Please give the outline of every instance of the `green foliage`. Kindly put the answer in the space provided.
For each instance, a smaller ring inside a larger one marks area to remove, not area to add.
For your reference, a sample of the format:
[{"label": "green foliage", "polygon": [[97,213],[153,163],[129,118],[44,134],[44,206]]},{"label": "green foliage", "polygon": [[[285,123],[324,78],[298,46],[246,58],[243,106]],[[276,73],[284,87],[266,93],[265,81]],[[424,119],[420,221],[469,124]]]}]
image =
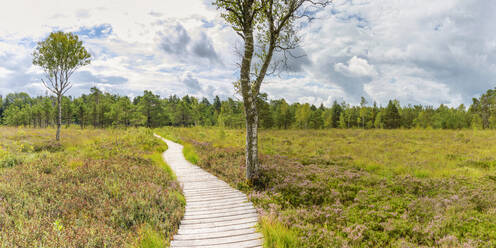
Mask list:
[{"label": "green foliage", "polygon": [[304,129],[309,128],[309,124],[311,116],[311,111],[310,106],[308,103],[297,106],[296,114],[295,119],[296,117],[296,124],[298,128],[300,128]]},{"label": "green foliage", "polygon": [[[444,105],[434,108],[430,106],[410,105],[401,107],[397,101],[392,101],[385,107],[381,107],[374,103],[373,106],[367,106],[365,102],[360,106],[351,106],[343,102],[339,104],[335,101],[330,108],[298,103],[289,104],[283,99],[269,101],[265,94],[261,94],[257,102],[260,109],[260,127],[264,129],[292,129],[362,128],[371,129],[391,128],[478,129],[491,129],[496,128],[496,114],[488,111],[490,105],[482,107],[481,103],[478,99],[467,109],[463,104],[456,108],[451,108]],[[76,124],[83,128],[91,126],[99,128],[104,127],[122,127],[145,126],[153,127],[170,126],[217,126],[227,128],[243,128],[245,124],[243,106],[242,102],[231,99],[221,100],[217,96],[212,104],[205,98],[201,100],[191,96],[162,98],[148,91],[132,100],[128,97],[105,93],[96,88],[90,88],[90,94],[84,94],[78,98],[62,97],[63,110],[62,115],[62,122],[67,126]],[[56,106],[56,99],[52,97],[37,97],[31,98],[27,93],[13,93],[7,95],[0,105],[1,119],[4,125],[14,126],[53,127],[57,121]]]},{"label": "green foliage", "polygon": [[[50,78],[57,77],[68,77],[77,68],[87,65],[91,62],[91,56],[84,47],[82,41],[80,41],[78,36],[72,33],[65,33],[60,31],[58,32],[53,32],[43,41],[39,42],[33,55],[33,64],[42,67],[49,76]],[[57,73],[65,73],[61,74],[57,75]]]},{"label": "green foliage", "polygon": [[471,128],[475,130],[482,130],[483,128],[483,122],[482,118],[478,115],[473,115],[471,123]]},{"label": "green foliage", "polygon": [[19,157],[13,154],[7,154],[1,157],[0,158],[0,168],[4,168],[13,167],[21,163],[22,161]]},{"label": "green foliage", "polygon": [[348,128],[349,126],[347,124],[345,114],[346,113],[342,112],[339,117],[339,123],[338,127],[341,128]]},{"label": "green foliage", "polygon": [[384,124],[384,128],[391,129],[399,128],[401,123],[401,119],[398,108],[394,102],[390,100],[387,107],[384,112],[384,114],[381,119]]},{"label": "green foliage", "polygon": [[[56,95],[56,99],[58,114],[56,119],[57,127],[56,140],[60,141],[60,130],[62,123],[62,108],[66,114],[72,115],[68,106],[69,102],[65,101],[62,96],[72,87],[70,78],[76,70],[83,66],[90,64],[91,60],[91,56],[84,47],[78,36],[72,33],[65,33],[60,31],[58,32],[53,32],[43,41],[39,42],[33,54],[33,64],[41,67],[45,73],[45,80],[42,80],[43,85],[50,91]],[[64,107],[61,105],[67,105]]]}]

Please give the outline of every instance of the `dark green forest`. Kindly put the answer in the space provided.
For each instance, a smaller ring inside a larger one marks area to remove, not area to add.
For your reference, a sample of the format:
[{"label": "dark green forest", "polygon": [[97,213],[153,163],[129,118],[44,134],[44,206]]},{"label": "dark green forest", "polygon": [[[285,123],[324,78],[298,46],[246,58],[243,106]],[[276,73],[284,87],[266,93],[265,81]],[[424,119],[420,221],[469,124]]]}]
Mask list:
[{"label": "dark green forest", "polygon": [[[258,100],[260,120],[260,127],[267,129],[288,129],[292,128],[309,129],[340,128],[382,128],[386,129],[407,128],[460,129],[464,128],[483,129],[496,129],[496,90],[490,89],[479,98],[474,98],[470,107],[462,105],[453,109],[442,104],[438,107],[415,105],[401,106],[398,101],[392,100],[385,106],[379,106],[375,103],[369,104],[363,97],[360,105],[356,106],[336,101],[329,107],[298,103],[288,104],[284,99],[276,100],[268,100],[267,94],[261,94]],[[134,98],[106,93],[94,87],[90,89],[89,94],[84,94],[79,97],[62,97],[63,125],[77,125],[83,128],[89,127],[102,128],[113,126],[123,127],[134,126],[156,127],[165,126],[220,126],[230,128],[240,128],[244,126],[244,116],[242,102],[231,98],[223,100],[216,96],[212,102],[205,98],[201,99],[190,96],[179,97],[174,95],[165,99],[149,91],[144,91],[143,95]],[[49,127],[56,124],[56,99],[52,96],[40,96],[32,97],[25,93],[12,93],[0,98],[0,115],[1,124],[11,126]]]}]

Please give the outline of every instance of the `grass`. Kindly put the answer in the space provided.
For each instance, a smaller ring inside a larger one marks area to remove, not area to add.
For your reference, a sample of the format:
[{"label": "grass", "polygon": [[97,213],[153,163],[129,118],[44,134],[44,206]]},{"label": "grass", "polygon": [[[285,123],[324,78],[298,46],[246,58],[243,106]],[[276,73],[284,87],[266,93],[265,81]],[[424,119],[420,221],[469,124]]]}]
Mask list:
[{"label": "grass", "polygon": [[[376,174],[389,177],[399,175],[410,175],[417,174],[422,177],[433,177],[442,178],[448,176],[468,176],[476,178],[486,175],[487,169],[493,172],[496,167],[496,133],[492,131],[454,130],[348,130],[335,129],[331,131],[321,130],[261,130],[260,135],[260,150],[267,155],[276,155],[296,158],[304,164],[311,163],[315,160],[336,161],[346,162],[351,161],[355,167],[373,171]],[[240,148],[244,147],[245,130],[225,130],[217,128],[185,128],[169,129],[165,131],[177,141],[179,135],[183,139],[207,142],[218,147],[233,147]]]},{"label": "grass", "polygon": [[52,141],[55,131],[51,129],[20,129],[4,127],[0,130],[0,247],[165,247],[177,229],[184,212],[185,200],[170,168],[162,161],[160,153],[167,148],[164,143],[154,137],[149,129],[107,130],[94,130],[64,129],[61,144]]},{"label": "grass", "polygon": [[[266,247],[285,247],[285,237],[297,237],[298,246],[305,247],[494,247],[496,243],[496,131],[450,130],[265,130],[260,132],[261,164],[260,176],[254,185],[247,185],[244,179],[244,131],[209,128],[178,128],[165,130],[194,146],[198,159],[197,164],[248,194],[262,216],[261,229],[270,243],[265,243]],[[264,218],[271,220],[268,225]]]},{"label": "grass", "polygon": [[199,159],[195,149],[193,145],[188,143],[185,143],[183,147],[183,153],[186,159],[187,160],[192,163],[195,164],[197,164]]},{"label": "grass", "polygon": [[195,150],[195,148],[192,144],[185,142],[183,142],[180,138],[176,136],[175,129],[171,127],[166,127],[159,129],[155,130],[156,133],[162,137],[177,143],[179,143],[183,145],[183,154],[186,160],[194,164],[198,164],[198,156]]},{"label": "grass", "polygon": [[163,159],[162,157],[162,153],[153,153],[152,155],[148,156],[153,162],[165,171],[166,171],[169,176],[174,180],[178,179],[177,178],[175,174],[170,167]]},{"label": "grass", "polygon": [[137,242],[137,246],[135,247],[142,248],[157,248],[168,247],[168,243],[165,237],[156,231],[151,227],[149,225],[145,225],[139,232],[140,236]]},{"label": "grass", "polygon": [[260,230],[264,237],[264,247],[282,248],[286,248],[299,247],[298,237],[296,233],[292,231],[287,227],[282,224],[276,220],[272,219],[268,217],[262,217],[260,221]]}]

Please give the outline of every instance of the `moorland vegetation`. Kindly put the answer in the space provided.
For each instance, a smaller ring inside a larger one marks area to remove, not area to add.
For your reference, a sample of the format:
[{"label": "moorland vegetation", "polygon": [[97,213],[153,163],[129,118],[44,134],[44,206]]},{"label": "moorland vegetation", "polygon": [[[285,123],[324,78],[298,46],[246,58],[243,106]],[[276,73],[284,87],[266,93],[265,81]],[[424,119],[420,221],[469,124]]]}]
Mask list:
[{"label": "moorland vegetation", "polygon": [[188,148],[186,157],[194,161],[200,166],[247,193],[252,201],[262,214],[261,226],[267,247],[494,247],[496,239],[496,135],[495,131],[453,130],[362,130],[358,129],[308,130],[263,130],[260,134],[261,170],[255,184],[247,184],[244,178],[244,131],[237,129],[209,128],[163,128],[156,131],[167,137],[185,143]]},{"label": "moorland vegetation", "polygon": [[[243,40],[243,51],[238,80],[234,85],[242,100],[214,98],[213,102],[189,96],[163,98],[149,91],[135,98],[106,93],[96,88],[78,97],[64,96],[71,87],[70,77],[77,69],[90,63],[91,57],[75,34],[56,32],[38,44],[33,56],[33,64],[41,67],[45,74],[43,85],[56,96],[30,96],[25,93],[12,93],[0,98],[0,125],[13,126],[0,129],[0,247],[166,247],[176,229],[184,210],[185,200],[171,171],[159,155],[166,147],[153,137],[150,129],[136,127],[184,126],[196,128],[162,128],[155,131],[184,145],[184,157],[247,193],[262,215],[259,227],[264,234],[266,247],[496,247],[496,167],[494,131],[484,129],[496,129],[496,90],[489,90],[469,106],[402,106],[394,99],[385,106],[370,104],[362,97],[359,107],[335,101],[330,107],[268,99],[260,90],[267,72],[288,61],[271,61],[274,54],[283,54],[299,46],[299,19],[312,19],[310,7],[327,7],[331,0],[253,1],[234,1],[215,0],[214,4],[224,19]],[[62,142],[53,142],[46,134],[56,126],[56,141],[60,141],[61,124],[70,128]],[[263,129],[258,150],[258,126]],[[121,129],[83,129],[87,128],[125,127]]]},{"label": "moorland vegetation", "polygon": [[54,142],[53,137],[54,129],[2,128],[0,130],[0,247],[165,247],[177,229],[183,215],[185,203],[180,187],[171,171],[163,162],[160,153],[166,149],[164,143],[153,137],[151,131],[146,128],[121,130],[88,130],[70,129],[65,132],[61,142]]}]

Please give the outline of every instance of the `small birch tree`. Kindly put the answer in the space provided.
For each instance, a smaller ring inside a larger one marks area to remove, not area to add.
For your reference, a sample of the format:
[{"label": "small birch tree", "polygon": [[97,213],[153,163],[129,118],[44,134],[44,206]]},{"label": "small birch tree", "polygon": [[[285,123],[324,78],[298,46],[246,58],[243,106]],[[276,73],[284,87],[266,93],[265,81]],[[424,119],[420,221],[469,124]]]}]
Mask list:
[{"label": "small birch tree", "polygon": [[221,11],[221,15],[241,38],[244,44],[240,69],[240,79],[236,84],[243,99],[246,122],[246,178],[250,183],[256,178],[259,165],[258,156],[258,126],[259,118],[257,104],[261,86],[269,70],[275,52],[286,51],[296,48],[300,42],[297,33],[297,18],[311,18],[312,11],[306,11],[310,6],[323,7],[329,4],[331,0],[217,0],[213,3]]},{"label": "small birch tree", "polygon": [[90,64],[91,60],[91,56],[83,45],[82,41],[79,40],[78,36],[72,33],[65,33],[60,31],[58,32],[53,32],[43,41],[39,42],[33,54],[33,64],[41,67],[45,74],[45,79],[41,79],[43,86],[56,95],[58,112],[57,125],[56,140],[60,141],[60,132],[62,120],[62,97],[72,86],[70,78],[76,70],[83,66]]}]

